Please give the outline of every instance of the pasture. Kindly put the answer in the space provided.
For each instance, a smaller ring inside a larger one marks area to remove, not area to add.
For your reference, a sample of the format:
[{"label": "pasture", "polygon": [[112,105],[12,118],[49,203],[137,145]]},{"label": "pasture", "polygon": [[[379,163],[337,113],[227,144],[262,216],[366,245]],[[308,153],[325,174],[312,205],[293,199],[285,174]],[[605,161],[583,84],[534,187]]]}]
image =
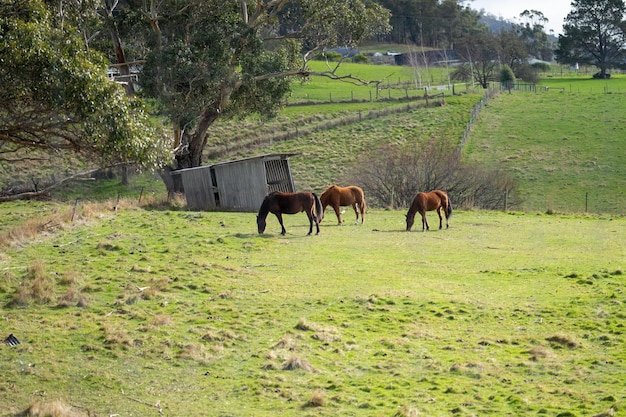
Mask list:
[{"label": "pasture", "polygon": [[[36,403],[58,401],[72,407],[72,415],[267,416],[432,416],[511,415],[584,416],[622,411],[626,378],[624,343],[624,261],[626,257],[626,218],[604,216],[593,217],[462,211],[456,209],[448,230],[405,233],[404,211],[369,210],[364,225],[336,226],[334,215],[328,211],[317,236],[306,236],[309,224],[304,214],[285,216],[286,236],[280,236],[278,221],[270,216],[265,235],[256,233],[255,213],[189,212],[122,202],[116,212],[108,204],[97,210],[80,206],[73,222],[55,220],[36,238],[11,240],[0,248],[0,298],[3,338],[12,332],[22,343],[16,347],[0,346],[3,376],[0,380],[0,416],[13,416]],[[10,212],[13,203],[2,205],[3,212]]]},{"label": "pasture", "polygon": [[584,212],[626,214],[626,149],[624,142],[626,127],[619,121],[626,102],[626,94],[582,93],[564,93],[550,92],[537,94],[501,94],[491,101],[475,125],[465,150],[466,159],[490,166],[498,166],[510,173],[518,180],[521,204],[515,208],[523,211]]},{"label": "pasture", "polygon": [[[0,345],[0,417],[15,416],[37,403],[72,407],[58,416],[162,415],[209,416],[415,416],[538,415],[568,417],[623,415],[626,378],[624,343],[624,262],[626,258],[623,129],[619,122],[624,104],[620,78],[608,80],[546,80],[553,88],[546,94],[501,94],[484,108],[465,149],[467,158],[488,165],[499,165],[516,174],[520,184],[520,212],[505,213],[455,210],[448,230],[436,230],[436,213],[427,212],[432,231],[405,233],[405,210],[368,209],[364,225],[354,226],[350,207],[345,212],[346,225],[339,227],[329,207],[319,235],[307,237],[309,222],[303,213],[284,217],[287,234],[281,237],[278,221],[270,214],[265,235],[258,235],[255,213],[189,212],[172,205],[146,204],[164,191],[160,182],[147,176],[132,178],[128,199],[114,201],[119,188],[111,182],[82,183],[61,191],[66,202],[81,198],[75,214],[71,204],[52,202],[15,202],[0,205],[0,282],[1,340],[13,333],[22,343],[14,347]],[[346,167],[383,144],[408,144],[432,137],[459,138],[480,93],[447,98],[445,106],[390,114],[281,141],[242,142],[221,155],[222,159],[271,152],[299,152],[290,162],[299,190],[319,192],[346,174]],[[394,106],[389,103],[334,104],[286,108],[277,121],[238,120],[217,125],[210,146],[220,146],[237,136],[250,136],[259,129],[280,130],[341,118],[344,114]],[[102,204],[83,202],[94,190]],[[590,215],[565,215],[584,212],[587,193]],[[144,204],[136,205],[141,192]]]}]

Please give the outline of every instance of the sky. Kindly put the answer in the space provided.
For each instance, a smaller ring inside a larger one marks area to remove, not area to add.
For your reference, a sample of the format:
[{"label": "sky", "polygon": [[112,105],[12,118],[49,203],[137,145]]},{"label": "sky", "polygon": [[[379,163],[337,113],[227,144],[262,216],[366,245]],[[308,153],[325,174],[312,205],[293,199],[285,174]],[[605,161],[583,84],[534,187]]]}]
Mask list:
[{"label": "sky", "polygon": [[541,12],[550,21],[544,25],[546,33],[550,33],[550,30],[554,30],[555,35],[562,34],[562,29],[563,21],[566,16],[571,10],[571,0],[472,0],[466,0],[462,3],[473,9],[478,10],[484,9],[484,11],[497,17],[512,21],[517,23],[521,23],[519,16],[524,10],[536,10]]}]

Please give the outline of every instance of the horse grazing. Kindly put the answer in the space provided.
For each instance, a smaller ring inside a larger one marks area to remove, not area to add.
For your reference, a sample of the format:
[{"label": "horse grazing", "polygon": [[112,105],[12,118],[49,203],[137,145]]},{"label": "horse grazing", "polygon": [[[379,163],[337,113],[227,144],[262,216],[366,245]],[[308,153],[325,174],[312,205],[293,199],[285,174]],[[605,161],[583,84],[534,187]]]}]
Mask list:
[{"label": "horse grazing", "polygon": [[307,214],[310,224],[308,235],[312,234],[312,226],[314,221],[319,235],[319,223],[323,216],[323,210],[319,199],[316,194],[309,192],[286,193],[282,192],[272,192],[265,197],[258,212],[257,219],[258,233],[261,234],[265,231],[266,225],[266,216],[271,212],[277,217],[282,229],[281,234],[285,236],[286,232],[283,222],[282,214],[296,214],[303,211]]},{"label": "horse grazing", "polygon": [[436,210],[439,216],[440,222],[439,229],[442,229],[442,220],[441,209],[443,209],[446,217],[446,228],[448,228],[448,220],[452,215],[452,205],[446,192],[440,190],[437,190],[426,193],[422,192],[417,193],[413,200],[406,217],[406,231],[410,231],[413,225],[416,212],[420,212],[422,219],[422,231],[429,230],[429,226],[426,217],[426,212]]},{"label": "horse grazing", "polygon": [[340,206],[352,206],[356,215],[356,224],[358,224],[359,218],[359,211],[361,216],[361,223],[363,223],[366,206],[363,190],[357,186],[340,187],[335,185],[332,185],[323,192],[320,197],[320,198],[324,213],[329,204],[334,210],[338,220],[338,225],[342,224],[340,209]]}]

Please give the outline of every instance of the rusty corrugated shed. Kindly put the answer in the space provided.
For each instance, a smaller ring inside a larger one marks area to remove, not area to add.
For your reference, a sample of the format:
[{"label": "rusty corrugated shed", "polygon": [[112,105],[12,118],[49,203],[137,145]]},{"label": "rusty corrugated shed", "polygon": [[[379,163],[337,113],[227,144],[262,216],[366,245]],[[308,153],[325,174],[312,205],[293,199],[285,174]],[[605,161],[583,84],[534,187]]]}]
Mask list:
[{"label": "rusty corrugated shed", "polygon": [[175,171],[173,175],[181,175],[188,208],[195,210],[212,210],[219,209],[239,211],[257,211],[264,197],[271,191],[296,192],[289,165],[288,157],[295,154],[269,154],[244,159],[220,163],[212,165]]}]

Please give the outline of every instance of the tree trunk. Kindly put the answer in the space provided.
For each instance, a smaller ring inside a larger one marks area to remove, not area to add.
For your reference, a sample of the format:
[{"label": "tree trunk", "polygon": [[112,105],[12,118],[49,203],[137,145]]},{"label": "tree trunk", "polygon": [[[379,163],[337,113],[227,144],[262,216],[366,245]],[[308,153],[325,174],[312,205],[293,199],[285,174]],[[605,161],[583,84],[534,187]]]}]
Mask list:
[{"label": "tree trunk", "polygon": [[215,105],[205,110],[202,115],[196,131],[190,134],[185,131],[178,130],[177,137],[180,138],[175,157],[175,163],[170,167],[166,167],[160,174],[166,186],[168,193],[168,199],[177,193],[184,193],[184,188],[181,179],[179,175],[172,175],[172,172],[177,170],[202,166],[203,153],[207,142],[207,132],[209,128],[217,119],[220,113],[215,110]]}]

